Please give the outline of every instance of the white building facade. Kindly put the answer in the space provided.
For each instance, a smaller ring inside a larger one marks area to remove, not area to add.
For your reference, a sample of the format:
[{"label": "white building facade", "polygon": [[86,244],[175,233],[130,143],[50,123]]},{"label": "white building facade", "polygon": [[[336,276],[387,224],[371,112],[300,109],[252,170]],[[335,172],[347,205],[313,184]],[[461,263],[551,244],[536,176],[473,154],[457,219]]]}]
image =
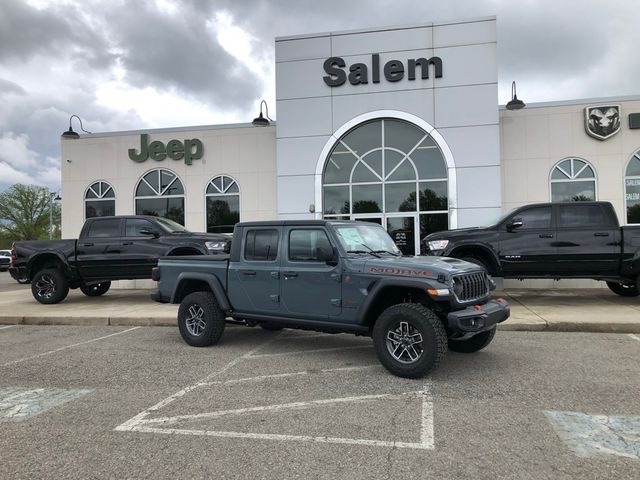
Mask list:
[{"label": "white building facade", "polygon": [[191,127],[84,135],[77,139],[62,139],[62,231],[65,238],[77,237],[86,217],[110,214],[149,214],[166,216],[194,231],[229,232],[237,221],[274,219],[337,218],[372,221],[384,225],[406,255],[422,254],[420,240],[433,231],[488,224],[510,209],[527,203],[595,199],[613,202],[622,224],[640,223],[640,102],[640,98],[595,99],[530,105],[512,112],[498,107],[496,19],[491,17],[464,21],[284,37],[275,40],[277,123],[263,128],[247,124]]}]

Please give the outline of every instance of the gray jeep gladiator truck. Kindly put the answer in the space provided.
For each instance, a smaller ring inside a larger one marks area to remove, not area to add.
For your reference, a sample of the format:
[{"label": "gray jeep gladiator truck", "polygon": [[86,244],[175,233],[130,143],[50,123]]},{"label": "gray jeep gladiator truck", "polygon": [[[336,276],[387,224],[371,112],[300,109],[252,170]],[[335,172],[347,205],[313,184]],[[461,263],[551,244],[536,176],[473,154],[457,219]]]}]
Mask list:
[{"label": "gray jeep gladiator truck", "polygon": [[180,334],[189,345],[200,347],[215,344],[221,338],[227,321],[254,326],[259,325],[268,330],[293,328],[371,336],[379,360],[392,374],[409,378],[421,377],[439,364],[448,349],[466,353],[476,352],[487,346],[495,336],[496,324],[509,318],[509,305],[502,299],[490,299],[490,292],[496,286],[482,267],[459,259],[434,257],[403,257],[386,230],[373,223],[342,221],[307,220],[238,223],[235,228],[229,255],[191,257],[162,257],[151,276],[158,282],[158,290],[151,295],[155,301],[179,304],[178,323]]}]

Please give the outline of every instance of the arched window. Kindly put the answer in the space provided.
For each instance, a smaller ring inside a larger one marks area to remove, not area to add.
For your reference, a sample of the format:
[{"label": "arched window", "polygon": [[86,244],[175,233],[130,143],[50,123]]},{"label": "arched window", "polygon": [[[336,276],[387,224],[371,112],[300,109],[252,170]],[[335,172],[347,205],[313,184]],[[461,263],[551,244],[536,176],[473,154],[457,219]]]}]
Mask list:
[{"label": "arched window", "polygon": [[626,224],[640,224],[640,148],[631,157],[625,169],[625,195],[626,217]]},{"label": "arched window", "polygon": [[150,215],[162,217],[170,219],[184,226],[184,214],[185,210],[184,203],[184,188],[182,183],[175,173],[165,169],[156,169],[145,174],[138,182],[135,192],[135,210],[137,215]]},{"label": "arched window", "polygon": [[207,232],[212,233],[229,233],[233,232],[234,225],[240,221],[240,193],[238,183],[232,177],[225,175],[220,175],[212,179],[207,186],[206,193],[206,216]]},{"label": "arched window", "polygon": [[446,161],[439,147],[433,138],[419,127],[406,121],[386,118],[373,120],[359,125],[340,138],[329,155],[325,165],[323,179],[323,218],[348,219],[380,223],[387,229],[398,246],[405,255],[420,254],[419,240],[432,232],[448,229],[448,178]]},{"label": "arched window", "polygon": [[115,193],[112,187],[109,183],[102,181],[98,181],[91,184],[87,189],[85,193],[85,219],[102,216],[111,216],[115,215]]},{"label": "arched window", "polygon": [[596,190],[596,176],[593,168],[584,160],[577,158],[570,158],[559,161],[553,168],[550,175],[550,193],[552,202],[593,201],[597,199]]}]

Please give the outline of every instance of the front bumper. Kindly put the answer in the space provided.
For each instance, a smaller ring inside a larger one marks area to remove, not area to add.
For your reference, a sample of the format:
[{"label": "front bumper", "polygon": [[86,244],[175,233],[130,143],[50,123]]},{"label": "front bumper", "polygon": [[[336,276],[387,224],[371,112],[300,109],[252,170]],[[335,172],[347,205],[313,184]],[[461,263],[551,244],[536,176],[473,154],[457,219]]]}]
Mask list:
[{"label": "front bumper", "polygon": [[508,319],[510,315],[510,309],[508,303],[502,299],[492,300],[483,305],[474,305],[461,310],[450,312],[447,316],[447,321],[449,329],[458,332],[471,333],[475,333],[491,329],[498,323],[502,322]]}]

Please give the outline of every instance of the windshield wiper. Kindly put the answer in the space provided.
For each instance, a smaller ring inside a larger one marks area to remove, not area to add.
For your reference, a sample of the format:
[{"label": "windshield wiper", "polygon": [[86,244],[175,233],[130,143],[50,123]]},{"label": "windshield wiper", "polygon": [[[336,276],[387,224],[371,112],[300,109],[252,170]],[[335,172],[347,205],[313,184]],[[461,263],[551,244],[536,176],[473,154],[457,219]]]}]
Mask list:
[{"label": "windshield wiper", "polygon": [[371,250],[348,250],[347,253],[365,254],[369,254],[377,258],[381,258],[375,251]]},{"label": "windshield wiper", "polygon": [[372,252],[377,254],[380,253],[385,253],[389,254],[393,256],[399,256],[401,255],[394,252],[386,250],[376,250]]}]

